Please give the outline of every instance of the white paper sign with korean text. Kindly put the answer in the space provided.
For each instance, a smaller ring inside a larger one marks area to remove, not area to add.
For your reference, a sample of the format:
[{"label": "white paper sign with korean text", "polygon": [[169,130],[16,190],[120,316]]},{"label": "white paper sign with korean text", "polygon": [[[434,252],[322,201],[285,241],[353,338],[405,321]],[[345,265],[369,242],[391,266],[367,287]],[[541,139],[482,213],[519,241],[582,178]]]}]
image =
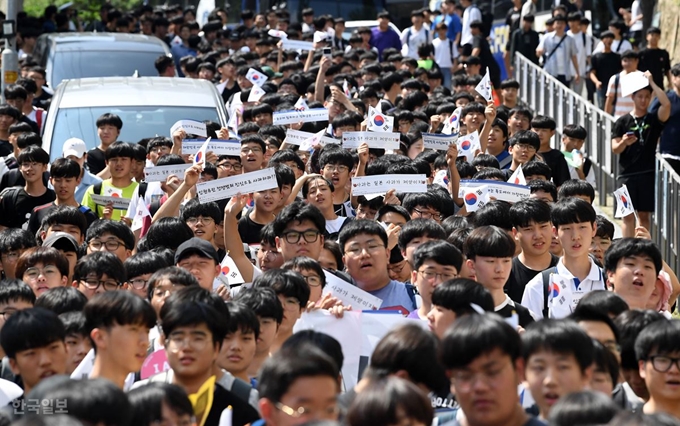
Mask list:
[{"label": "white paper sign with korean text", "polygon": [[131,201],[130,199],[115,195],[110,196],[104,195],[91,194],[91,198],[94,203],[101,206],[106,206],[110,203],[112,204],[114,209],[121,210],[127,210]]},{"label": "white paper sign with korean text", "polygon": [[399,133],[389,132],[365,132],[343,132],[342,141],[343,148],[358,148],[363,143],[367,143],[370,149],[371,148],[390,150],[399,149],[400,135]]},{"label": "white paper sign with korean text", "polygon": [[283,39],[282,46],[284,50],[299,50],[312,51],[314,50],[313,43],[311,42],[302,41],[286,39]]},{"label": "white paper sign with korean text", "polygon": [[355,196],[370,194],[386,194],[390,189],[395,189],[397,193],[423,193],[427,192],[427,179],[426,175],[422,174],[415,175],[411,174],[388,174],[386,175],[368,176],[356,177],[352,178],[351,189],[352,195]]},{"label": "white paper sign with korean text", "polygon": [[431,149],[443,151],[447,151],[450,144],[456,144],[459,138],[459,133],[451,134],[452,135],[442,134],[424,133],[422,134],[424,149]]},{"label": "white paper sign with korean text", "polygon": [[458,157],[465,156],[467,162],[471,162],[474,158],[478,150],[481,150],[481,148],[478,131],[474,131],[476,132],[459,137],[457,141],[458,151]]},{"label": "white paper sign with korean text", "polygon": [[353,311],[374,310],[379,309],[382,304],[382,299],[372,295],[356,286],[341,279],[327,272],[326,277],[327,283],[323,290],[323,295],[330,294],[340,300],[344,306],[351,306]]},{"label": "white paper sign with korean text", "polygon": [[315,108],[304,111],[295,111],[297,110],[274,112],[273,115],[273,125],[280,125],[310,122],[329,121],[328,112],[327,108]]},{"label": "white paper sign with korean text", "polygon": [[244,194],[266,190],[278,187],[277,181],[274,168],[270,167],[262,170],[200,183],[196,184],[196,192],[201,203],[221,200],[232,197],[239,193]]},{"label": "white paper sign with korean text", "polygon": [[170,134],[174,134],[178,129],[182,128],[187,134],[194,135],[201,137],[207,137],[207,131],[206,124],[198,121],[192,120],[179,120],[171,127]]},{"label": "white paper sign with korean text", "polygon": [[[227,140],[211,139],[207,146],[207,152],[211,152],[216,155],[240,156],[240,141],[233,139]],[[205,142],[205,140],[187,139],[182,142],[182,154],[194,155],[199,151]]]},{"label": "white paper sign with korean text", "polygon": [[169,176],[175,175],[183,180],[185,171],[192,165],[187,163],[188,164],[169,165],[163,166],[145,167],[144,171],[145,175],[145,182],[165,182]]},{"label": "white paper sign with korean text", "polygon": [[529,198],[531,193],[529,187],[521,185],[517,185],[505,182],[486,180],[461,180],[460,185],[459,196],[463,198],[463,189],[473,187],[486,186],[488,189],[489,196],[494,199],[514,203]]},{"label": "white paper sign with korean text", "polygon": [[[285,142],[290,145],[300,145],[307,139],[315,135],[313,133],[291,129],[286,129],[286,135]],[[327,144],[340,144],[341,140],[326,136],[322,136],[319,140],[319,144],[323,146]]]}]

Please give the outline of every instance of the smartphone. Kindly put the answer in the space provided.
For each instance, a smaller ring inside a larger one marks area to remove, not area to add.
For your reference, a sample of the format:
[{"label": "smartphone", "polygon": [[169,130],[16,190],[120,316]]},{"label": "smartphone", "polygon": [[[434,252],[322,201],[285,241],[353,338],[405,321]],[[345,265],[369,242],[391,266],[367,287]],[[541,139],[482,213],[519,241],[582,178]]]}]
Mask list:
[{"label": "smartphone", "polygon": [[329,47],[324,47],[322,52],[324,57],[331,58],[332,58],[332,49]]},{"label": "smartphone", "polygon": [[628,136],[634,136],[635,134],[634,132],[630,131],[628,133],[627,131],[625,135]]}]

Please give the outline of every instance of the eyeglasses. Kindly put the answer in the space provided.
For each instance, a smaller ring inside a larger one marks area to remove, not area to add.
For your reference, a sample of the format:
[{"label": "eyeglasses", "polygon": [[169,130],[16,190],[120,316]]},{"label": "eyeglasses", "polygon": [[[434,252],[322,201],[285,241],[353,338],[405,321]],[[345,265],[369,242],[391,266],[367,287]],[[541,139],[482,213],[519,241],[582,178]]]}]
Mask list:
[{"label": "eyeglasses", "polygon": [[[275,404],[276,408],[285,414],[289,416],[297,419],[306,416],[312,416],[316,410],[311,409],[307,407],[300,407],[296,409],[290,407],[279,402]],[[340,410],[338,405],[332,405],[320,411],[317,415],[319,418],[334,417],[338,415]]]},{"label": "eyeglasses", "polygon": [[307,230],[302,232],[294,231],[289,231],[282,234],[286,242],[290,244],[297,244],[301,238],[304,238],[304,241],[308,243],[312,243],[317,241],[320,234],[320,232],[316,230]]},{"label": "eyeglasses", "polygon": [[315,275],[310,275],[308,276],[302,275],[305,280],[310,287],[318,287],[322,285],[322,281],[321,281],[320,277],[319,277]]},{"label": "eyeglasses", "polygon": [[534,146],[527,144],[516,144],[513,146],[519,150],[533,152],[537,151],[536,150],[536,148]]},{"label": "eyeglasses", "polygon": [[419,218],[428,219],[432,219],[436,218],[441,220],[442,217],[440,213],[436,212],[424,211],[414,208],[413,210],[421,217]]},{"label": "eyeglasses", "polygon": [[171,150],[171,148],[166,146],[157,146],[155,147],[150,149],[150,152],[159,153],[169,153]]},{"label": "eyeglasses", "polygon": [[390,265],[389,264],[387,268],[389,270],[387,271],[398,274],[402,272],[402,271],[406,265],[406,261],[405,260],[399,263],[394,266]]},{"label": "eyeglasses", "polygon": [[300,308],[301,304],[301,303],[297,298],[293,297],[288,297],[281,301],[282,303],[282,307],[287,310],[295,310]]},{"label": "eyeglasses", "polygon": [[5,261],[15,262],[18,258],[20,255],[20,253],[15,251],[11,251],[1,255],[1,258]]},{"label": "eyeglasses", "polygon": [[105,291],[113,291],[118,289],[122,284],[118,282],[113,280],[106,280],[106,281],[94,279],[89,279],[85,280],[80,281],[84,286],[90,290],[97,290],[101,285]]},{"label": "eyeglasses", "polygon": [[205,217],[201,216],[199,217],[191,217],[186,219],[186,223],[190,225],[194,225],[200,221],[202,224],[207,225],[214,223],[214,219],[211,217]]},{"label": "eyeglasses", "polygon": [[44,268],[40,269],[33,267],[29,268],[25,271],[23,275],[29,280],[34,281],[38,279],[41,274],[48,279],[55,277],[60,274],[59,269],[55,266],[49,265]]},{"label": "eyeglasses", "polygon": [[7,308],[5,311],[1,311],[0,314],[4,320],[6,320],[11,316],[17,312],[18,312],[18,309],[11,308]]},{"label": "eyeglasses", "polygon": [[349,169],[347,166],[341,165],[333,165],[327,164],[329,165],[325,165],[323,169],[327,171],[336,171],[340,172],[340,173],[349,171]]},{"label": "eyeglasses", "polygon": [[234,171],[238,171],[242,170],[243,166],[241,164],[235,163],[233,164],[228,162],[224,162],[217,165],[217,167],[227,170],[233,169]]},{"label": "eyeglasses", "polygon": [[171,352],[178,352],[182,348],[186,346],[194,349],[198,351],[203,350],[206,346],[209,340],[206,335],[202,335],[194,334],[187,336],[183,334],[179,334],[175,335],[172,335],[165,341],[166,345]]},{"label": "eyeglasses", "polygon": [[262,151],[263,150],[259,147],[242,147],[241,149],[241,153],[246,154],[249,152],[257,153],[261,153]]},{"label": "eyeglasses", "polygon": [[384,245],[374,244],[376,245],[370,245],[366,247],[356,246],[350,246],[350,248],[346,249],[345,252],[353,256],[359,256],[364,250],[369,254],[374,254],[378,252],[382,249],[386,249]]},{"label": "eyeglasses", "polygon": [[104,247],[108,251],[114,251],[118,249],[122,245],[124,245],[124,243],[118,240],[108,240],[104,242],[97,240],[93,240],[88,243],[88,245],[91,249],[99,251]]},{"label": "eyeglasses", "polygon": [[129,282],[133,287],[134,289],[141,290],[146,288],[149,280],[145,280],[140,278],[137,279],[129,280]]},{"label": "eyeglasses", "polygon": [[664,373],[668,372],[674,364],[679,371],[680,369],[680,358],[675,358],[664,356],[652,356],[648,358],[651,362],[653,367],[657,372]]},{"label": "eyeglasses", "polygon": [[457,278],[458,274],[446,273],[437,273],[430,271],[417,271],[418,273],[422,275],[424,279],[431,282],[438,278],[439,278],[443,281],[448,281],[446,280]]},{"label": "eyeglasses", "polygon": [[23,169],[26,169],[35,168],[43,164],[41,163],[36,162],[32,161],[34,162],[25,162],[21,163],[20,167]]}]

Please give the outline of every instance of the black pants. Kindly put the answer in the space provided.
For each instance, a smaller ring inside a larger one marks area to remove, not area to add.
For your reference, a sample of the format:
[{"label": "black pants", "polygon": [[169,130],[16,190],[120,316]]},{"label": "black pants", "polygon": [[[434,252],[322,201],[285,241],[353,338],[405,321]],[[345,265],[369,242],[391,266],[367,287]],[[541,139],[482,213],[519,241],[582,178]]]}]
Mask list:
[{"label": "black pants", "polygon": [[568,80],[565,75],[558,75],[556,76],[555,76],[557,80],[568,88],[570,87],[570,84],[571,80]]}]

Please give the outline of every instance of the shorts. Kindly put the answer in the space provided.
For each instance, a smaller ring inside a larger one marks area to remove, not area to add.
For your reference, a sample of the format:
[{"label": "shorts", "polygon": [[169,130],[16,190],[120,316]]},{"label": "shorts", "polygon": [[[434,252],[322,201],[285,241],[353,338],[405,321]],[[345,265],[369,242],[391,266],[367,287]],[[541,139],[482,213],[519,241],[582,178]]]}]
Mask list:
[{"label": "shorts", "polygon": [[655,212],[655,175],[654,171],[649,173],[641,174],[618,179],[618,184],[625,184],[631,197],[631,199],[636,211],[647,212]]}]

